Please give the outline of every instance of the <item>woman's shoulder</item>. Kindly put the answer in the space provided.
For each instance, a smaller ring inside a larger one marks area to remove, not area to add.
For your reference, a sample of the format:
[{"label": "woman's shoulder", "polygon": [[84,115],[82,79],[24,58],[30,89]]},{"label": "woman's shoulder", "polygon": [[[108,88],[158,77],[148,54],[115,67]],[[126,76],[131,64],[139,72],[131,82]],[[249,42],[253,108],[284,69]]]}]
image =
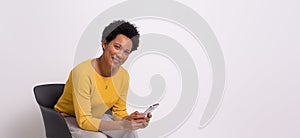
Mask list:
[{"label": "woman's shoulder", "polygon": [[120,66],[118,73],[118,74],[126,77],[127,78],[129,78],[129,73],[128,72],[124,67]]},{"label": "woman's shoulder", "polygon": [[76,66],[73,68],[73,72],[83,73],[87,73],[92,72],[92,64],[91,63],[92,59],[91,59],[84,61],[80,63]]}]

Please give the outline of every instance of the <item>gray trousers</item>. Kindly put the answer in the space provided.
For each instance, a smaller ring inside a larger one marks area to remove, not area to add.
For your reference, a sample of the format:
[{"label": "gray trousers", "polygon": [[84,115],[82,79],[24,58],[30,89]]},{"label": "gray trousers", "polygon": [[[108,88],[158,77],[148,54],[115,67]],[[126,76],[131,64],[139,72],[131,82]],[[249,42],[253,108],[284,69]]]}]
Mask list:
[{"label": "gray trousers", "polygon": [[[73,138],[138,138],[137,132],[135,131],[117,130],[107,131],[97,132],[80,129],[78,125],[75,118],[73,117],[65,117],[66,122],[68,126]],[[112,116],[108,114],[104,114],[101,118],[103,120],[109,121],[113,121],[113,117]]]}]

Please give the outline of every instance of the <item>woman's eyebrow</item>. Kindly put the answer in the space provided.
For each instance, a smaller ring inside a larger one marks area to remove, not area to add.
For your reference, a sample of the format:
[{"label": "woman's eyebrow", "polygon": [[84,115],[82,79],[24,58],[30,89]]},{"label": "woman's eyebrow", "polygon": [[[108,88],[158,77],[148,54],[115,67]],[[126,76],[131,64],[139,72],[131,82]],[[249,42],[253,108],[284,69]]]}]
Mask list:
[{"label": "woman's eyebrow", "polygon": [[[123,47],[120,43],[116,42],[114,44],[119,46],[123,48]],[[131,52],[131,49],[123,49],[129,52]]]},{"label": "woman's eyebrow", "polygon": [[120,46],[123,46],[119,43],[117,42],[113,43],[116,45],[116,44]]}]

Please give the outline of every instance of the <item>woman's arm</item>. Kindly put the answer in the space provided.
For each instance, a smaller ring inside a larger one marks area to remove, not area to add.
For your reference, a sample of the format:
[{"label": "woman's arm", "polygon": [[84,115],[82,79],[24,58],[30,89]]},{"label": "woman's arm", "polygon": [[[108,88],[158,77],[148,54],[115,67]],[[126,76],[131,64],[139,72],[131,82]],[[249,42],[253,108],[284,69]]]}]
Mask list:
[{"label": "woman's arm", "polygon": [[92,109],[91,104],[91,99],[90,101],[91,96],[90,92],[91,86],[91,80],[89,76],[85,74],[84,74],[79,70],[80,71],[73,70],[71,78],[71,83],[73,90],[72,96],[74,109],[75,114],[77,123],[80,128],[86,130],[94,131],[98,131],[99,129],[99,125],[101,121],[100,118],[97,118],[93,117],[91,109]]}]

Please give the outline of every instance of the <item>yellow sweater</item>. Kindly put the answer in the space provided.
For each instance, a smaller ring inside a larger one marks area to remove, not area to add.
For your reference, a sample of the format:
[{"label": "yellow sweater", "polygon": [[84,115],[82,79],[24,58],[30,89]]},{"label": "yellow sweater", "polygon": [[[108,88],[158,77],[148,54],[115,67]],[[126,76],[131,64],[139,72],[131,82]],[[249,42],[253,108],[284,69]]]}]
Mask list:
[{"label": "yellow sweater", "polygon": [[64,116],[71,116],[76,117],[77,122],[79,127],[85,130],[98,131],[101,117],[107,110],[111,108],[113,115],[116,119],[120,119],[128,115],[126,108],[126,99],[128,91],[129,81],[129,76],[127,72],[122,66],[114,76],[110,77],[103,77],[96,72],[92,66],[92,60],[88,60],[81,63],[73,69],[70,73],[67,81],[65,85],[64,91],[54,108]]}]

